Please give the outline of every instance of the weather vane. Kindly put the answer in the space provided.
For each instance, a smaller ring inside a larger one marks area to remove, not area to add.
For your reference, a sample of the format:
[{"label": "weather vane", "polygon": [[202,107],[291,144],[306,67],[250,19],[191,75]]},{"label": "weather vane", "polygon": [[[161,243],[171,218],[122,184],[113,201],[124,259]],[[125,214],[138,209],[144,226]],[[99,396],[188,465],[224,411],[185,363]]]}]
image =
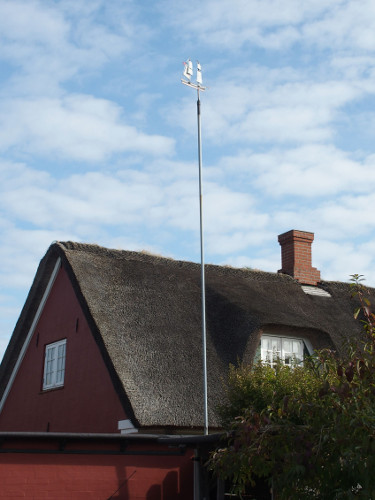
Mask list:
[{"label": "weather vane", "polygon": [[192,83],[191,79],[193,75],[193,62],[189,59],[184,62],[184,68],[183,75],[186,79],[181,79],[181,82],[186,85],[195,88],[198,92],[207,90],[202,84],[202,70],[199,61],[197,61],[196,79],[196,83]]}]

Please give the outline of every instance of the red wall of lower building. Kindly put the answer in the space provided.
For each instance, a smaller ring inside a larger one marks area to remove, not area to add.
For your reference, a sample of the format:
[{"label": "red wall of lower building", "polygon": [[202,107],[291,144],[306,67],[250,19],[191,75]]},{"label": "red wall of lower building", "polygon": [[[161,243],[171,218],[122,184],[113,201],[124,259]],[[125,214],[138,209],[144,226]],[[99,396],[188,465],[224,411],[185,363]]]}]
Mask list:
[{"label": "red wall of lower building", "polygon": [[[118,432],[117,422],[127,417],[115,391],[98,347],[93,337],[74,292],[67,274],[62,267],[58,274],[35,330],[0,417],[0,431],[97,432],[95,433]],[[45,345],[67,338],[66,353],[66,366],[64,388],[47,391],[42,391],[42,383]]]},{"label": "red wall of lower building", "polygon": [[77,500],[91,499],[106,500],[112,499],[121,500],[191,500],[193,496],[193,466],[190,454],[180,457],[147,456],[98,455],[31,454],[22,453],[0,453],[0,499],[9,499],[26,498],[30,500],[50,499]]}]

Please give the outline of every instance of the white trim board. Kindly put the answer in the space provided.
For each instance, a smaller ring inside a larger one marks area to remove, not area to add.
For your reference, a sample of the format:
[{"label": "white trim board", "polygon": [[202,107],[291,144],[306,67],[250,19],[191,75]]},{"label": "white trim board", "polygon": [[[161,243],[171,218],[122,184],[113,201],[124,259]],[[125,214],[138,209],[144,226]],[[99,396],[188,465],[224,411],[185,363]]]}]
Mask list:
[{"label": "white trim board", "polygon": [[6,388],[3,394],[2,398],[0,402],[0,413],[1,413],[8,395],[12,386],[26,352],[42,312],[53,285],[56,278],[61,265],[61,259],[62,258],[58,257],[54,268],[37,310],[30,328],[21,350],[14,367]]}]

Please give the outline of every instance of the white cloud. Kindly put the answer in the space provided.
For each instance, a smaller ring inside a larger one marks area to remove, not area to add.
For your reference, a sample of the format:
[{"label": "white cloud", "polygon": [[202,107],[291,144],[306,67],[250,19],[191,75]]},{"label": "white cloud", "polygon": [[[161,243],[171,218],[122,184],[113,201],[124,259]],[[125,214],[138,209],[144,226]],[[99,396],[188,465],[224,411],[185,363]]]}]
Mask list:
[{"label": "white cloud", "polygon": [[[141,172],[129,169],[106,173],[92,172],[70,175],[60,180],[53,179],[46,173],[35,171],[24,165],[3,164],[1,171],[0,209],[7,210],[9,220],[19,220],[32,224],[33,228],[48,228],[54,235],[53,239],[58,239],[60,233],[77,233],[91,240],[98,232],[99,228],[128,226],[159,227],[171,231],[178,230],[191,231],[198,236],[199,213],[196,169],[188,165],[159,162],[150,165],[148,170]],[[254,232],[263,230],[269,219],[268,215],[257,212],[254,206],[255,197],[233,188],[227,188],[212,180],[205,183],[204,208],[204,217],[208,242],[215,254],[222,254],[227,251],[229,244],[234,249],[242,237],[241,249],[255,239]],[[248,235],[243,239],[241,233]]]},{"label": "white cloud", "polygon": [[344,196],[333,201],[325,203],[312,211],[314,217],[318,220],[324,221],[324,236],[336,240],[341,240],[355,238],[360,236],[367,238],[372,235],[375,228],[375,224],[373,216],[375,209],[375,195],[371,193],[366,195],[351,196]]},{"label": "white cloud", "polygon": [[242,181],[246,180],[264,196],[270,196],[275,199],[293,195],[299,204],[303,198],[311,198],[322,199],[328,196],[337,195],[341,193],[352,193],[361,194],[373,191],[375,187],[375,178],[374,157],[354,158],[352,154],[347,153],[331,145],[307,144],[293,149],[273,149],[265,153],[256,153],[249,151],[241,152],[239,156],[227,157],[220,162],[222,172],[226,171],[226,175],[236,175],[241,177]]},{"label": "white cloud", "polygon": [[[1,239],[7,242],[0,247],[0,259],[2,263],[0,277],[0,287],[5,290],[6,288],[24,290],[31,286],[32,280],[37,268],[38,263],[43,256],[51,242],[56,240],[56,231],[45,229],[24,229],[13,226],[4,231],[0,231]],[[75,234],[66,232],[64,237],[67,239],[74,238]],[[59,235],[63,235],[62,230]]]},{"label": "white cloud", "polygon": [[26,42],[47,44],[53,46],[58,41],[67,37],[69,32],[69,27],[60,13],[49,5],[46,6],[32,0],[27,2],[14,0],[3,0],[0,5],[0,21],[2,37],[10,41]]},{"label": "white cloud", "polygon": [[341,2],[342,5],[338,8],[331,8],[323,18],[317,19],[304,27],[303,34],[308,40],[312,40],[317,44],[324,47],[347,49],[351,52],[356,49],[373,52],[375,47],[375,36],[373,27],[375,18],[375,10],[374,3],[370,0],[359,0],[355,2],[348,1]]},{"label": "white cloud", "polygon": [[81,79],[88,75],[96,72],[106,64],[140,48],[144,40],[148,39],[150,30],[138,22],[128,4],[113,0],[110,5],[106,2],[100,1],[86,2],[82,0],[47,3],[36,0],[3,0],[0,4],[0,42],[2,48],[0,58],[8,62],[15,71],[5,83],[3,93],[26,95],[58,95],[61,89],[60,84],[78,77]]},{"label": "white cloud", "polygon": [[251,45],[274,50],[285,50],[296,44],[319,47],[330,52],[335,48],[346,49],[351,52],[355,49],[374,52],[374,36],[373,25],[375,14],[372,0],[359,0],[355,2],[348,0],[333,0],[328,3],[322,0],[310,0],[302,2],[295,0],[226,0],[210,0],[203,3],[193,0],[188,5],[174,2],[167,2],[169,23],[177,27],[183,27],[182,36],[186,39],[197,37],[201,43],[227,49],[237,50]]},{"label": "white cloud", "polygon": [[30,223],[35,227],[45,227],[72,232],[79,225],[89,227],[112,226],[138,223],[143,220],[145,225],[159,223],[165,218],[171,222],[178,221],[175,214],[182,205],[185,210],[183,220],[186,220],[186,209],[196,193],[196,180],[192,181],[193,172],[189,168],[169,162],[151,164],[148,171],[139,172],[135,169],[127,168],[116,172],[110,171],[106,173],[92,172],[68,175],[59,180],[53,178],[45,172],[41,172],[21,164],[0,163],[0,210],[7,211],[8,220],[18,220]]},{"label": "white cloud", "polygon": [[[170,22],[176,25],[183,24],[189,27],[188,33],[192,36],[196,36],[205,43],[239,49],[244,43],[251,43],[270,48],[279,48],[283,45],[299,40],[301,36],[298,32],[299,25],[305,21],[325,12],[327,8],[326,2],[318,1],[307,1],[302,3],[294,0],[284,1],[281,8],[280,2],[273,0],[234,0],[230,1],[224,0],[211,0],[203,3],[195,1],[191,2],[187,5],[174,3],[169,12]],[[268,32],[272,28],[274,32]]]},{"label": "white cloud", "polygon": [[68,95],[59,99],[38,98],[33,100],[15,99],[3,103],[0,118],[2,133],[0,137],[0,150],[4,151],[15,147],[20,151],[49,155],[57,155],[62,158],[87,161],[101,161],[117,153],[131,151],[140,151],[146,154],[169,154],[173,152],[174,141],[166,137],[155,135],[148,135],[125,123],[121,108],[108,100],[95,98],[87,95]]},{"label": "white cloud", "polygon": [[[375,88],[367,88],[364,81],[344,81],[328,78],[323,81],[313,79],[312,75],[305,75],[303,71],[298,74],[295,70],[289,79],[289,68],[285,67],[277,71],[264,68],[250,71],[248,75],[240,74],[237,82],[227,81],[222,77],[218,78],[202,99],[202,111],[203,137],[216,144],[243,143],[272,143],[289,144],[306,142],[327,142],[335,137],[337,121],[343,117],[339,114],[344,106],[362,98],[369,92],[375,92]],[[184,98],[179,106],[170,109],[169,116],[170,121],[178,124],[190,135],[195,129],[192,99]]]},{"label": "white cloud", "polygon": [[314,258],[317,265],[322,271],[322,279],[334,281],[349,281],[352,274],[364,274],[367,283],[374,283],[375,279],[375,271],[373,271],[375,262],[374,255],[374,248],[373,243],[356,243],[348,241],[339,243],[334,241],[321,238],[319,241],[314,242]]}]

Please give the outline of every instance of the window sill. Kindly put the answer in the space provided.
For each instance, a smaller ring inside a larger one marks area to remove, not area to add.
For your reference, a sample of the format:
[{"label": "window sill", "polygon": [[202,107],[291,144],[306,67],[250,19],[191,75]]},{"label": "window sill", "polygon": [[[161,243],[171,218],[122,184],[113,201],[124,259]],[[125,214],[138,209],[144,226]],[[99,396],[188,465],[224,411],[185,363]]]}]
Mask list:
[{"label": "window sill", "polygon": [[60,390],[64,389],[64,386],[57,386],[59,387],[54,387],[43,389],[38,393],[40,394],[44,394]]}]

